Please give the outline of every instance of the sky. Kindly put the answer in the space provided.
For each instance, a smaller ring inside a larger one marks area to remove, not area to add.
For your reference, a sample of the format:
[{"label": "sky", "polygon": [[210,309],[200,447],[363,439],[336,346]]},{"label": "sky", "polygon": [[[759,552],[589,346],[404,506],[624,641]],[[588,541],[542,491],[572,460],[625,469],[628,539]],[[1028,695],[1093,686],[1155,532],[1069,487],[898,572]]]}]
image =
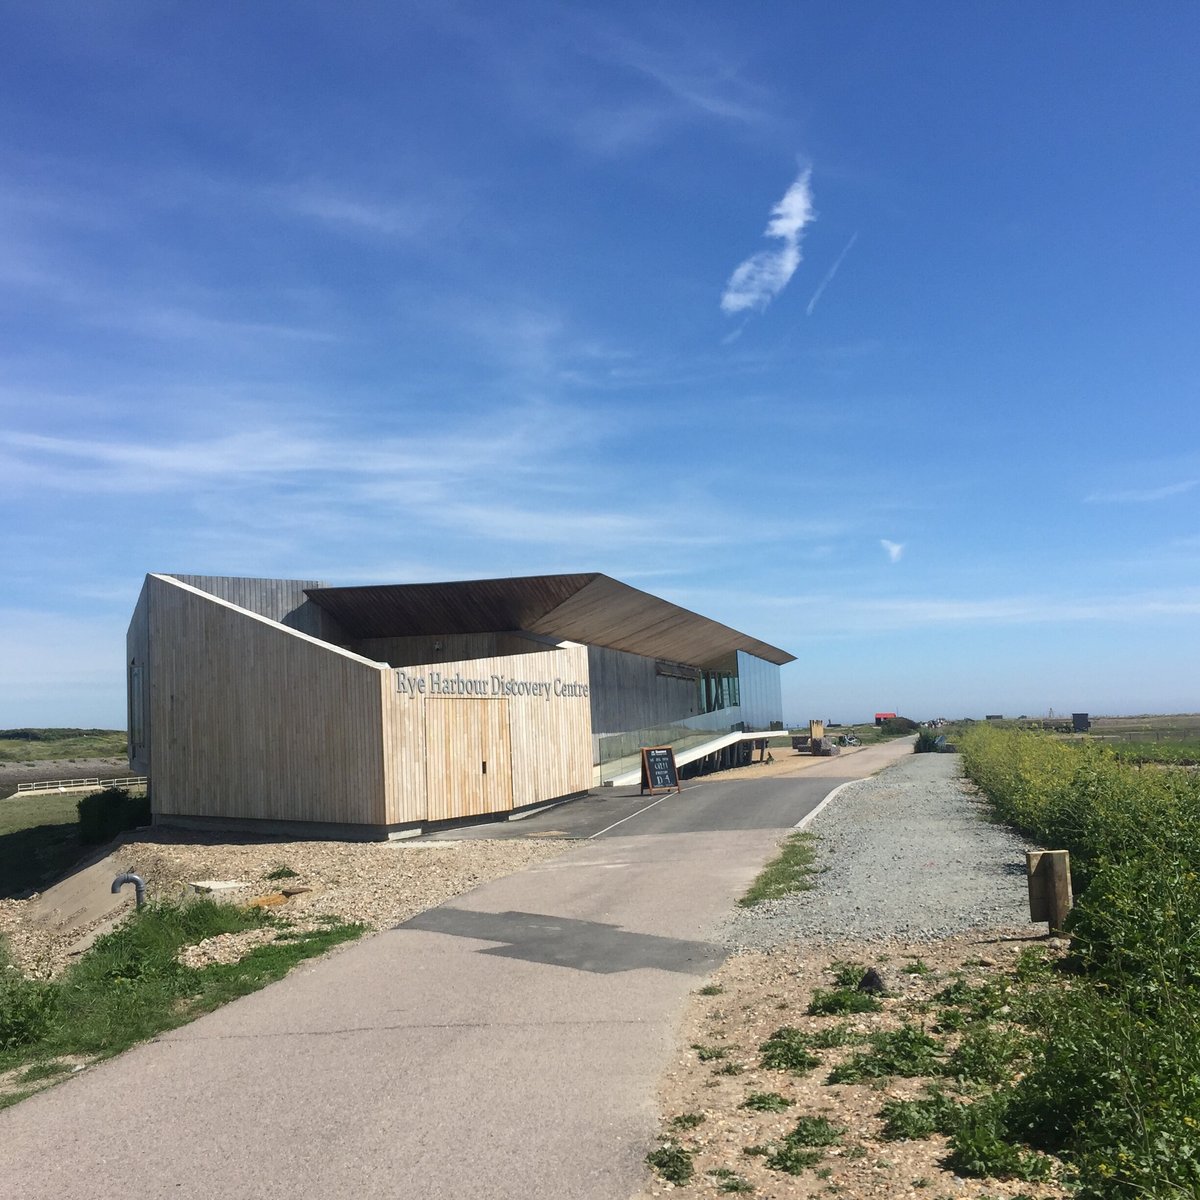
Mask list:
[{"label": "sky", "polygon": [[0,725],[125,726],[124,631],[146,572],[309,577],[340,586],[599,570],[794,652],[783,674],[785,720],[862,720],[883,709],[917,717],[1200,710],[1200,274],[1197,263],[1200,5],[1088,3],[542,3],[93,0],[37,5],[0,0]]}]

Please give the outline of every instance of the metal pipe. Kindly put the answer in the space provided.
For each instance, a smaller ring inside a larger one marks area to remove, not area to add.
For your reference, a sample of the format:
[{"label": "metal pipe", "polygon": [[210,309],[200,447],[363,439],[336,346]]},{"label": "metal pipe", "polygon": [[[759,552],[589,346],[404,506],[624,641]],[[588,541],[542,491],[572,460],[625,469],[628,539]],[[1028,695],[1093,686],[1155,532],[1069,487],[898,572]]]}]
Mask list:
[{"label": "metal pipe", "polygon": [[135,901],[137,909],[142,909],[144,902],[145,884],[142,878],[136,874],[130,873],[123,873],[115,878],[111,887],[111,892],[117,895],[125,884],[132,883],[135,888]]}]

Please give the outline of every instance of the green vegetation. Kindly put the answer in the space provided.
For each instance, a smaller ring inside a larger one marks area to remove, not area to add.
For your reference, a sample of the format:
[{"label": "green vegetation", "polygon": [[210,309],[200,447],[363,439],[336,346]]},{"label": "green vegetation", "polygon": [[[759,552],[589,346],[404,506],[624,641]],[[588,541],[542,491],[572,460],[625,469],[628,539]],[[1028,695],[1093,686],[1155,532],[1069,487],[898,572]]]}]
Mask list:
[{"label": "green vegetation", "polygon": [[961,1081],[985,1084],[999,1084],[1011,1079],[1015,1064],[1023,1063],[1031,1049],[1030,1038],[1019,1031],[984,1022],[980,1022],[969,1027],[965,1035],[951,1055],[946,1065],[946,1072]]},{"label": "green vegetation", "polygon": [[765,1161],[767,1166],[775,1170],[795,1175],[801,1174],[803,1171],[821,1161],[823,1154],[818,1150],[803,1147],[792,1141],[785,1139],[768,1152]]},{"label": "green vegetation", "polygon": [[829,1146],[837,1143],[845,1132],[843,1128],[835,1126],[825,1117],[802,1116],[797,1121],[788,1138],[800,1145],[814,1147]]},{"label": "green vegetation", "polygon": [[778,1029],[760,1046],[761,1064],[766,1069],[786,1070],[795,1073],[805,1073],[820,1064],[820,1058],[811,1052],[809,1040],[802,1032],[789,1025]]},{"label": "green vegetation", "polygon": [[883,1137],[888,1140],[927,1138],[936,1134],[948,1135],[953,1132],[956,1118],[963,1106],[938,1087],[928,1087],[925,1096],[912,1100],[892,1100],[885,1103],[879,1113],[884,1122]]},{"label": "green vegetation", "polygon": [[856,1083],[868,1079],[896,1076],[916,1077],[934,1074],[940,1070],[939,1044],[934,1038],[915,1026],[905,1025],[897,1029],[877,1032],[869,1036],[870,1049],[853,1055],[833,1069],[829,1076],[829,1083]]},{"label": "green vegetation", "polygon": [[837,960],[831,964],[829,969],[838,988],[845,989],[856,989],[868,969],[862,964],[854,961],[844,960]]},{"label": "green vegetation", "polygon": [[694,1171],[692,1152],[677,1144],[667,1143],[646,1155],[646,1163],[670,1183],[681,1185],[691,1180]]},{"label": "green vegetation", "polygon": [[697,1054],[698,1059],[702,1062],[718,1060],[725,1058],[729,1050],[725,1047],[703,1045],[695,1042],[691,1047]]},{"label": "green vegetation", "polygon": [[815,857],[813,836],[805,831],[790,834],[782,845],[778,856],[764,867],[747,892],[738,902],[742,907],[751,907],[764,901],[811,889]]},{"label": "green vegetation", "polygon": [[698,990],[698,994],[705,996],[714,996],[723,993],[723,987],[718,984],[709,984],[702,987]]},{"label": "green vegetation", "polygon": [[277,881],[299,877],[299,873],[292,869],[286,865],[282,865],[265,874],[265,879],[269,881]]},{"label": "green vegetation", "polygon": [[879,1000],[871,994],[859,991],[852,987],[841,987],[831,990],[815,989],[807,1011],[809,1015],[834,1015],[872,1012],[879,1011],[882,1007]]},{"label": "green vegetation", "polygon": [[717,1192],[725,1194],[748,1194],[754,1191],[753,1185],[743,1178],[727,1168],[714,1168],[707,1173],[717,1181]]},{"label": "green vegetation", "polygon": [[192,969],[178,963],[178,950],[215,935],[277,925],[276,919],[261,909],[244,910],[202,899],[185,905],[152,904],[135,913],[114,931],[100,938],[62,977],[52,981],[27,980],[6,961],[0,961],[0,1070],[51,1061],[67,1054],[94,1059],[106,1058],[284,976],[293,965],[363,933],[364,926],[327,920],[320,929],[298,933],[291,939],[259,946],[235,963]]},{"label": "green vegetation", "polygon": [[1118,761],[1134,765],[1149,764],[1161,764],[1179,766],[1195,766],[1200,764],[1200,740],[1154,741],[1113,743],[1108,747]]},{"label": "green vegetation", "polygon": [[755,1110],[753,1111],[774,1112],[784,1111],[787,1107],[791,1107],[795,1102],[775,1092],[751,1092],[739,1107]]},{"label": "green vegetation", "polygon": [[823,1157],[822,1149],[838,1142],[845,1131],[831,1123],[825,1117],[802,1116],[797,1121],[791,1132],[778,1142],[764,1148],[756,1147],[747,1148],[746,1153],[767,1150],[765,1160],[767,1167],[790,1174],[799,1174],[820,1161]]},{"label": "green vegetation", "polygon": [[0,897],[20,897],[56,881],[79,860],[86,846],[106,842],[121,831],[150,824],[151,817],[148,799],[121,788],[110,788],[81,797],[77,794],[26,796],[18,795],[0,800]]},{"label": "green vegetation", "polygon": [[694,1128],[704,1122],[705,1118],[704,1114],[692,1112],[678,1115],[671,1119],[670,1124],[674,1128],[682,1130]]},{"label": "green vegetation", "polygon": [[960,1174],[1005,1179],[1033,1180],[1047,1177],[1051,1164],[1043,1157],[1023,1149],[1012,1141],[1008,1123],[1008,1097],[1001,1093],[961,1108],[955,1116],[950,1134],[950,1151],[944,1164]]},{"label": "green vegetation", "polygon": [[82,849],[78,836],[77,795],[53,795],[32,797],[16,796],[0,800],[0,898],[21,896],[64,874],[81,855]]},{"label": "green vegetation", "polygon": [[[1070,850],[1078,900],[1068,924],[1073,941],[1062,971],[1024,964],[1019,1007],[1041,1035],[1030,1049],[1027,1068],[1010,1090],[991,1098],[991,1131],[975,1124],[955,1135],[955,1163],[986,1157],[991,1134],[1061,1155],[1077,1169],[1086,1197],[1182,1196],[1200,1194],[1200,1077],[1194,1067],[1200,1055],[1200,774],[1185,770],[1139,770],[1104,746],[976,725],[959,741],[965,768],[1001,816],[1045,845]],[[1036,1169],[1022,1158],[1012,1169]]]},{"label": "green vegetation", "polygon": [[60,728],[34,729],[0,729],[0,763],[29,762],[39,760],[59,760],[124,757],[126,753],[126,735],[124,731],[93,729]]},{"label": "green vegetation", "polygon": [[110,787],[87,795],[78,800],[78,835],[81,842],[90,845],[102,843],[110,840],[123,831],[149,825],[151,821],[150,801],[146,795],[131,795],[127,789],[120,787]]}]

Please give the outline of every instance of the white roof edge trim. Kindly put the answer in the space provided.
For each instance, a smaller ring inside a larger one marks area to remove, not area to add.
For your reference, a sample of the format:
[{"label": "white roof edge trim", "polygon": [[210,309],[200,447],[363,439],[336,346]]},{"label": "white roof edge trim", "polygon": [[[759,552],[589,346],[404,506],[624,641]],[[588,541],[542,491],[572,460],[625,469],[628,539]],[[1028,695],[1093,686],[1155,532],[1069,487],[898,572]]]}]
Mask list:
[{"label": "white roof edge trim", "polygon": [[382,674],[391,669],[387,664],[361,656],[336,645],[285,625],[260,614],[186,583],[172,576],[158,573],[149,573],[148,577],[166,583],[217,605],[234,611],[246,617],[344,658],[374,669]]}]

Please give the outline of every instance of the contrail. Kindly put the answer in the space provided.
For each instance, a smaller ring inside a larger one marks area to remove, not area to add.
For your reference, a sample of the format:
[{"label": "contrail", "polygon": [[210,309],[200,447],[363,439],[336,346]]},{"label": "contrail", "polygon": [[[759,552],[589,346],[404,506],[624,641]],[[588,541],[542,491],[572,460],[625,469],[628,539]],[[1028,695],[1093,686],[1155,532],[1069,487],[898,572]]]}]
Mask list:
[{"label": "contrail", "polygon": [[858,232],[856,231],[852,236],[818,286],[815,291],[806,308],[806,315],[811,316],[824,290],[833,279],[844,259],[857,240]]}]

